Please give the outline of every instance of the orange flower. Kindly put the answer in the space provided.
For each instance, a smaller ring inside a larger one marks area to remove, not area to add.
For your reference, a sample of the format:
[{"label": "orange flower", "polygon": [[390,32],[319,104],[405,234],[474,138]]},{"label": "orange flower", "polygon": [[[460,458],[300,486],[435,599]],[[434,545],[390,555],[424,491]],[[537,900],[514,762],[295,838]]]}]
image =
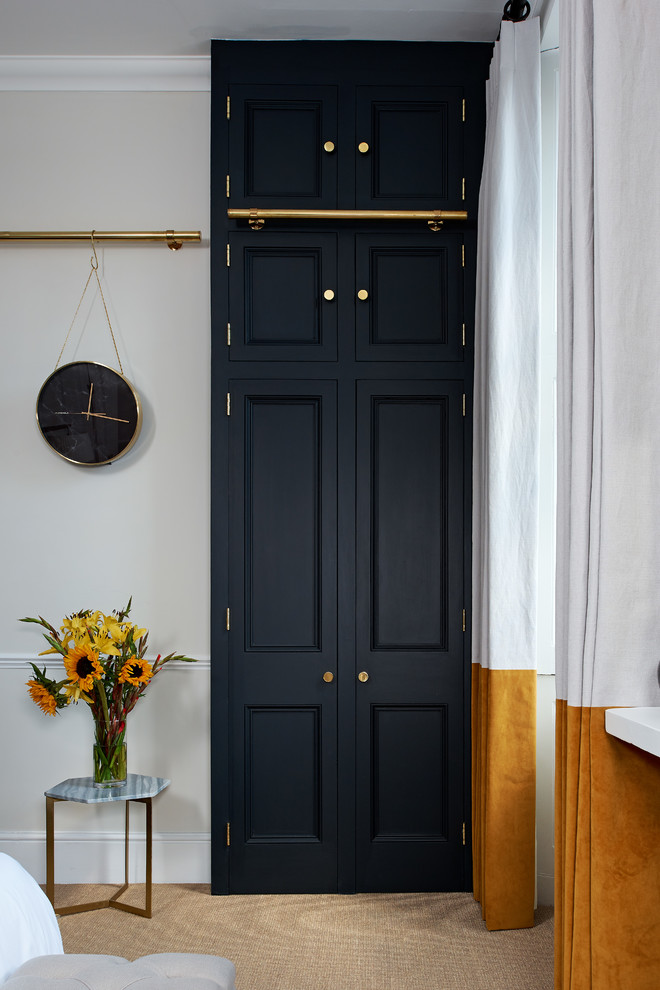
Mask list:
[{"label": "orange flower", "polygon": [[93,691],[94,680],[99,679],[103,676],[104,671],[99,661],[97,652],[89,645],[80,645],[69,651],[63,661],[69,679],[83,691],[88,692]]},{"label": "orange flower", "polygon": [[27,682],[28,689],[30,696],[36,705],[46,714],[56,716],[57,706],[56,699],[47,688],[35,680],[32,679]]},{"label": "orange flower", "polygon": [[119,683],[127,682],[138,687],[141,683],[147,684],[153,675],[152,667],[147,661],[134,657],[130,657],[123,665],[118,678]]}]

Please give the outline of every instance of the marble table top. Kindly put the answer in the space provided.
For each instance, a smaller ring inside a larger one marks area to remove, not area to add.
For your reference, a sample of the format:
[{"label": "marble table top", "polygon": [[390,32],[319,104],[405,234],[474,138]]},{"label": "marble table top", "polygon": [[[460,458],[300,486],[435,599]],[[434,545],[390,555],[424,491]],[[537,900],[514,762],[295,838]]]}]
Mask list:
[{"label": "marble table top", "polygon": [[133,800],[154,797],[171,783],[168,779],[138,774],[129,773],[125,784],[108,787],[100,787],[94,786],[92,777],[70,778],[59,783],[45,792],[45,796],[65,800],[86,803],[96,803]]}]

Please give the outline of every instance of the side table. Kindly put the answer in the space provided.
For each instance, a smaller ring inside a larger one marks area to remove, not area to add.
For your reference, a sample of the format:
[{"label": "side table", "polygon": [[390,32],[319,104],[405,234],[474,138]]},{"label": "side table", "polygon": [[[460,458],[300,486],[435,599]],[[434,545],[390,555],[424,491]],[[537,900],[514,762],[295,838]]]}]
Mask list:
[{"label": "side table", "polygon": [[[170,780],[138,774],[128,774],[126,784],[108,788],[95,787],[91,777],[71,778],[63,781],[45,792],[46,804],[46,893],[56,913],[61,916],[108,907],[112,907],[148,918],[152,916],[151,900],[152,876],[152,799],[168,786]],[[60,801],[71,801],[89,804],[106,803],[121,801],[126,802],[125,817],[125,883],[109,899],[56,908],[54,900],[54,805]],[[120,902],[119,898],[129,885],[129,808],[131,801],[145,804],[146,823],[145,827],[146,861],[145,907],[141,908]]]}]

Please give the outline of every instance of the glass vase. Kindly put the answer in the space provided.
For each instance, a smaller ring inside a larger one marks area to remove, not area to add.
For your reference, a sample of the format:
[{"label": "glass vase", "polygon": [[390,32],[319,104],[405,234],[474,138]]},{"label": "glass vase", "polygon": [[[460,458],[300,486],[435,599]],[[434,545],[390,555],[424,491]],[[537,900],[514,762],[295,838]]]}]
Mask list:
[{"label": "glass vase", "polygon": [[127,777],[127,748],[125,739],[126,723],[122,720],[110,719],[107,723],[103,720],[95,721],[95,733],[93,751],[93,782],[95,787],[113,787],[125,785]]}]

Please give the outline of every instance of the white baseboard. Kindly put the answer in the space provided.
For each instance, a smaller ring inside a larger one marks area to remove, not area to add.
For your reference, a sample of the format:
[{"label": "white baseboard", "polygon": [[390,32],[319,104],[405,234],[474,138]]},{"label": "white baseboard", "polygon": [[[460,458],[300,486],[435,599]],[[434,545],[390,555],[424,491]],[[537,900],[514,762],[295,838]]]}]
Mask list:
[{"label": "white baseboard", "polygon": [[[102,832],[56,832],[55,845],[55,883],[122,883],[124,875],[124,835],[122,831]],[[210,883],[211,871],[211,838],[209,833],[153,833],[152,867],[154,883]],[[15,857],[41,885],[46,882],[45,832],[0,832],[0,851]],[[137,830],[131,833],[129,847],[129,878],[132,883],[144,883],[145,865],[144,832]],[[542,905],[554,905],[554,876],[538,874],[537,879],[537,904]]]},{"label": "white baseboard", "polygon": [[[55,883],[122,883],[124,876],[124,832],[63,832],[55,830]],[[152,845],[152,877],[154,883],[210,883],[211,871],[211,839],[209,833],[154,833]],[[42,885],[46,881],[45,832],[0,832],[0,850],[12,856]],[[131,831],[129,846],[129,880],[133,883],[144,883],[146,863],[143,830]]]}]

